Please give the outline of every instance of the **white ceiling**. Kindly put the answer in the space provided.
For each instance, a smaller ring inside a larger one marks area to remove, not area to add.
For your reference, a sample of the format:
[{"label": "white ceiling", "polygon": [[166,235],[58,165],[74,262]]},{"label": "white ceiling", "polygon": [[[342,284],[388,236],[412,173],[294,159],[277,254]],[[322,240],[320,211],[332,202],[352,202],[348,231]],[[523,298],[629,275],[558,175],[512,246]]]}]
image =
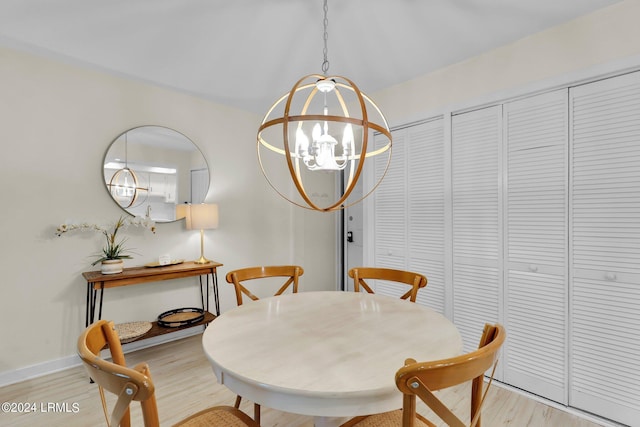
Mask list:
[{"label": "white ceiling", "polygon": [[[226,105],[261,113],[302,76],[321,72],[323,56],[323,12],[320,0],[0,0],[0,44],[135,78],[198,95]],[[355,81],[363,92],[371,93],[476,55],[615,3],[620,0],[329,0],[328,57],[330,64],[329,74],[343,75]]]}]

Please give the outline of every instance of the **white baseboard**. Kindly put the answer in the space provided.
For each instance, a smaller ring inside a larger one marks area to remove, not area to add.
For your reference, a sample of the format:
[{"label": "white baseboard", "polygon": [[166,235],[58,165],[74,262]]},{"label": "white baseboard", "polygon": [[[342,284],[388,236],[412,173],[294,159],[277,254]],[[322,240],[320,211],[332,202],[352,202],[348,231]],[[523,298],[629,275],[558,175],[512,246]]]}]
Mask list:
[{"label": "white baseboard", "polygon": [[[50,374],[71,368],[80,365],[80,360],[76,354],[40,363],[10,371],[0,373],[0,387],[9,385]],[[204,327],[198,326],[151,338],[123,345],[123,351],[126,353],[149,347],[203,333]]]},{"label": "white baseboard", "polygon": [[25,367],[10,371],[0,373],[0,387],[18,383],[30,379],[53,373],[79,365],[80,361],[77,355],[73,355]]}]

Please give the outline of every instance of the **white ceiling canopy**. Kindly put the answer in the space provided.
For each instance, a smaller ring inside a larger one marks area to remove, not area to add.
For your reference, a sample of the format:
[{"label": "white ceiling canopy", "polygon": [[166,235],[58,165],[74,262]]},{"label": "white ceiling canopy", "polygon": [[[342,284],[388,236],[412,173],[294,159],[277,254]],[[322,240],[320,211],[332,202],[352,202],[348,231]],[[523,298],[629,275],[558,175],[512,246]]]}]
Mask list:
[{"label": "white ceiling canopy", "polygon": [[[225,105],[262,113],[303,75],[322,72],[323,50],[323,17],[322,0],[0,0],[0,44],[65,60],[197,95]],[[620,1],[617,0],[329,0],[328,57],[330,64],[329,74],[343,75],[355,81],[363,92],[370,93],[397,84],[506,44]]]}]

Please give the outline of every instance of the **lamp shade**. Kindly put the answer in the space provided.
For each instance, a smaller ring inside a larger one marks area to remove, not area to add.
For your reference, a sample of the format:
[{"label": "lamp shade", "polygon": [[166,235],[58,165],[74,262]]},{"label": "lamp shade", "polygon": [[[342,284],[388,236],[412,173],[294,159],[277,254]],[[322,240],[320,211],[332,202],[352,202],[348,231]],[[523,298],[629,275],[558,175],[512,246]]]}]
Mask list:
[{"label": "lamp shade", "polygon": [[204,204],[194,204],[190,205],[190,225],[188,220],[187,225],[189,229],[216,229],[218,226],[218,204]]}]

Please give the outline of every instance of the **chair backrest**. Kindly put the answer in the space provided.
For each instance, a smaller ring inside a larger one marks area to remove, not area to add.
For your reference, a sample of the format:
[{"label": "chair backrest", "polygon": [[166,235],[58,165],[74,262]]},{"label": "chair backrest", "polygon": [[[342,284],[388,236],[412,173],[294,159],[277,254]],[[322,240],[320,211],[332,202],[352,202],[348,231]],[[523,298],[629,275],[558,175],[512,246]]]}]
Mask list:
[{"label": "chair backrest", "polygon": [[412,302],[415,302],[417,295],[419,289],[427,286],[427,279],[424,275],[417,273],[400,270],[385,268],[357,267],[349,270],[348,274],[354,281],[354,292],[360,292],[360,286],[366,291],[370,293],[374,293],[372,289],[364,279],[371,279],[391,281],[406,284],[412,287],[408,291],[401,296],[401,299],[408,299]]},{"label": "chair backrest", "polygon": [[[396,372],[396,385],[404,395],[403,412],[403,427],[412,426],[415,418],[415,397],[417,396],[422,400],[441,418],[450,426],[457,427],[467,427],[462,421],[433,394],[434,391],[446,388],[472,380],[471,394],[471,427],[480,427],[480,419],[481,409],[486,393],[489,389],[498,360],[498,354],[505,340],[506,332],[503,326],[499,324],[491,325],[486,323],[480,342],[478,350],[452,358],[428,362],[417,362],[412,359],[407,359],[404,366]],[[483,394],[484,376],[488,369],[492,369],[488,385]]]},{"label": "chair backrest", "polygon": [[[158,413],[154,391],[155,389],[147,363],[142,363],[132,368],[126,367],[121,344],[113,322],[104,320],[100,320],[87,327],[78,340],[77,347],[78,353],[88,372],[91,379],[99,386],[108,426],[115,427],[130,427],[129,403],[134,400],[141,402],[144,423],[145,427],[159,427]],[[113,393],[117,396],[117,401],[110,416],[107,415],[106,403],[103,390]],[[108,361],[100,357],[101,350],[108,346],[113,362]]]},{"label": "chair backrest", "polygon": [[231,271],[226,275],[227,282],[233,285],[235,290],[238,306],[242,305],[243,301],[243,294],[255,301],[260,299],[252,293],[245,287],[243,282],[256,279],[276,277],[284,277],[288,278],[285,282],[273,296],[281,295],[291,285],[293,294],[298,292],[298,278],[303,275],[304,271],[301,266],[287,265],[285,266],[262,266],[245,268]]}]

